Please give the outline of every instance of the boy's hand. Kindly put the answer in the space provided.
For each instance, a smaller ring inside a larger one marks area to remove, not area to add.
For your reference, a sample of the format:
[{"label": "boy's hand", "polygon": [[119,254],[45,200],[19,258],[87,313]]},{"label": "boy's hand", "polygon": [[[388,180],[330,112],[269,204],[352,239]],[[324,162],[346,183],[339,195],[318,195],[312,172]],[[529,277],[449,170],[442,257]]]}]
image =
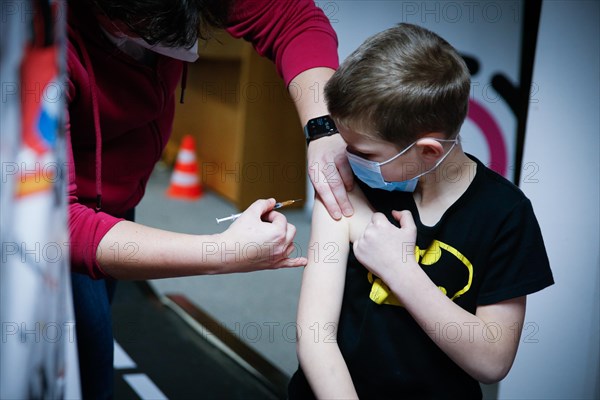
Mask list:
[{"label": "boy's hand", "polygon": [[348,198],[347,191],[351,190],[353,186],[353,178],[352,171],[345,153],[346,144],[339,133],[328,137],[324,137],[314,141],[310,142],[307,152],[308,164],[308,173],[315,189],[332,218],[339,220],[343,214],[345,216],[351,216],[354,210]]},{"label": "boy's hand", "polygon": [[416,227],[410,211],[393,211],[392,215],[400,223],[400,229],[395,226],[381,213],[375,213],[359,239],[354,242],[353,249],[357,260],[385,282],[391,282],[407,262],[415,262],[414,252],[416,237]]},{"label": "boy's hand", "polygon": [[293,241],[297,230],[294,225],[288,223],[284,215],[272,210],[276,202],[273,198],[267,200],[258,200],[248,207],[243,213],[226,231],[221,234],[221,258],[226,272],[247,272],[266,269],[274,269],[288,267],[294,267],[306,265],[307,261],[305,257],[287,258],[295,250]]}]

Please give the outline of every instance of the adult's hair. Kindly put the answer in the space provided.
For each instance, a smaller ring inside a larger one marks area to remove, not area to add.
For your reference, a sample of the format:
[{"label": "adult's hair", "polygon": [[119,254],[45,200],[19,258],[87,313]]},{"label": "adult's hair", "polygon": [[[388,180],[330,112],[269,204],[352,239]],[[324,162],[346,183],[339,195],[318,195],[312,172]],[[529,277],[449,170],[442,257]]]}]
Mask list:
[{"label": "adult's hair", "polygon": [[159,43],[171,46],[184,47],[191,47],[198,38],[209,39],[211,28],[224,28],[233,0],[90,0],[98,9],[110,19],[121,22],[132,32],[138,35],[152,45]]},{"label": "adult's hair", "polygon": [[467,113],[470,88],[470,74],[463,59],[449,43],[431,31],[415,25],[403,23],[370,37],[346,59],[325,86],[325,97],[329,111],[338,124],[362,133],[374,134],[385,140],[400,146],[408,145],[423,134],[439,132],[451,137],[458,133]]}]

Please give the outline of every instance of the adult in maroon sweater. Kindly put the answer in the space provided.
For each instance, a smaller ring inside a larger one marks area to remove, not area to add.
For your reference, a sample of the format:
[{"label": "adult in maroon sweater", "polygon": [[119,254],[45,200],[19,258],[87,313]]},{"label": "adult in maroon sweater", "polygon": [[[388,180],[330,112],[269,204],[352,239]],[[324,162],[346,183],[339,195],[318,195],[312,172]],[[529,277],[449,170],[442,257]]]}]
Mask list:
[{"label": "adult in maroon sweater", "polygon": [[[282,214],[272,211],[275,200],[257,200],[225,232],[215,235],[188,235],[156,229],[132,222],[133,210],[143,196],[146,183],[170,136],[174,113],[175,89],[181,78],[184,61],[160,54],[159,48],[176,48],[183,53],[195,42],[199,26],[223,26],[234,36],[249,40],[258,52],[274,61],[285,83],[294,87],[296,106],[303,125],[311,118],[328,114],[322,99],[296,93],[314,93],[315,83],[320,89],[338,66],[336,35],[323,12],[310,0],[279,1],[267,0],[208,1],[206,6],[202,1],[151,1],[80,0],[69,2],[67,63],[68,73],[67,104],[67,129],[69,168],[69,226],[74,295],[83,397],[110,397],[112,393],[112,331],[109,305],[113,279],[143,279],[249,271],[306,265],[305,257],[286,258],[292,252],[295,229]],[[310,143],[309,150],[309,168],[317,191],[334,217],[353,213],[343,184],[351,185],[351,171],[342,156],[345,143],[337,134]],[[236,257],[224,252],[236,246],[256,250],[255,254],[246,251]],[[324,175],[331,163],[336,163],[339,171],[334,177]],[[157,48],[136,45],[127,37],[156,44]],[[135,264],[131,260],[130,243],[135,243]],[[250,243],[263,245],[260,251],[257,246],[244,246]]]}]

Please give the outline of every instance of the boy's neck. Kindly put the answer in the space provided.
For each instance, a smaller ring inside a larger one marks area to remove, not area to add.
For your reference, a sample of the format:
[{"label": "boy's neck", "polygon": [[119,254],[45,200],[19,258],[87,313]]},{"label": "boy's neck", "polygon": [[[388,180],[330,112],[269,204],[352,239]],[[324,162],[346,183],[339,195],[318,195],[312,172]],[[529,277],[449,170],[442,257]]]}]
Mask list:
[{"label": "boy's neck", "polygon": [[465,154],[459,143],[448,156],[435,170],[421,178],[416,190],[413,195],[416,204],[419,211],[421,222],[426,225],[435,225],[450,206],[459,199],[467,189],[474,178],[476,171],[476,163]]}]

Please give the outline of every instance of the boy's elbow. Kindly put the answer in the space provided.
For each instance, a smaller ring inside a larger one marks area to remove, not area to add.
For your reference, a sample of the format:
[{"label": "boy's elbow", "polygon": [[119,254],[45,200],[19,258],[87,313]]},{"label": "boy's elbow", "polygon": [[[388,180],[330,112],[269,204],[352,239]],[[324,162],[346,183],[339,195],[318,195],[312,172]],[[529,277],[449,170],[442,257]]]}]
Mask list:
[{"label": "boy's elbow", "polygon": [[302,366],[304,359],[305,361],[308,356],[308,354],[310,350],[310,343],[307,343],[306,339],[304,339],[299,335],[298,335],[296,343],[296,353],[299,361]]},{"label": "boy's elbow", "polygon": [[502,375],[500,374],[497,374],[493,375],[487,375],[483,376],[478,379],[479,382],[488,385],[490,385],[498,383],[506,376],[506,374]]},{"label": "boy's elbow", "polygon": [[317,343],[306,338],[298,337],[296,344],[296,352],[300,362],[310,357],[310,355],[318,351],[317,347]]},{"label": "boy's elbow", "polygon": [[511,368],[512,363],[497,362],[489,365],[487,367],[480,370],[475,378],[480,382],[484,384],[494,384],[499,382],[505,378],[508,374]]},{"label": "boy's elbow", "polygon": [[[308,337],[297,337],[296,350],[298,360],[301,366],[305,367],[316,362],[320,362],[329,355],[333,349],[332,344],[324,343],[313,340],[309,335],[305,335]],[[337,344],[333,344],[337,347]]]}]

